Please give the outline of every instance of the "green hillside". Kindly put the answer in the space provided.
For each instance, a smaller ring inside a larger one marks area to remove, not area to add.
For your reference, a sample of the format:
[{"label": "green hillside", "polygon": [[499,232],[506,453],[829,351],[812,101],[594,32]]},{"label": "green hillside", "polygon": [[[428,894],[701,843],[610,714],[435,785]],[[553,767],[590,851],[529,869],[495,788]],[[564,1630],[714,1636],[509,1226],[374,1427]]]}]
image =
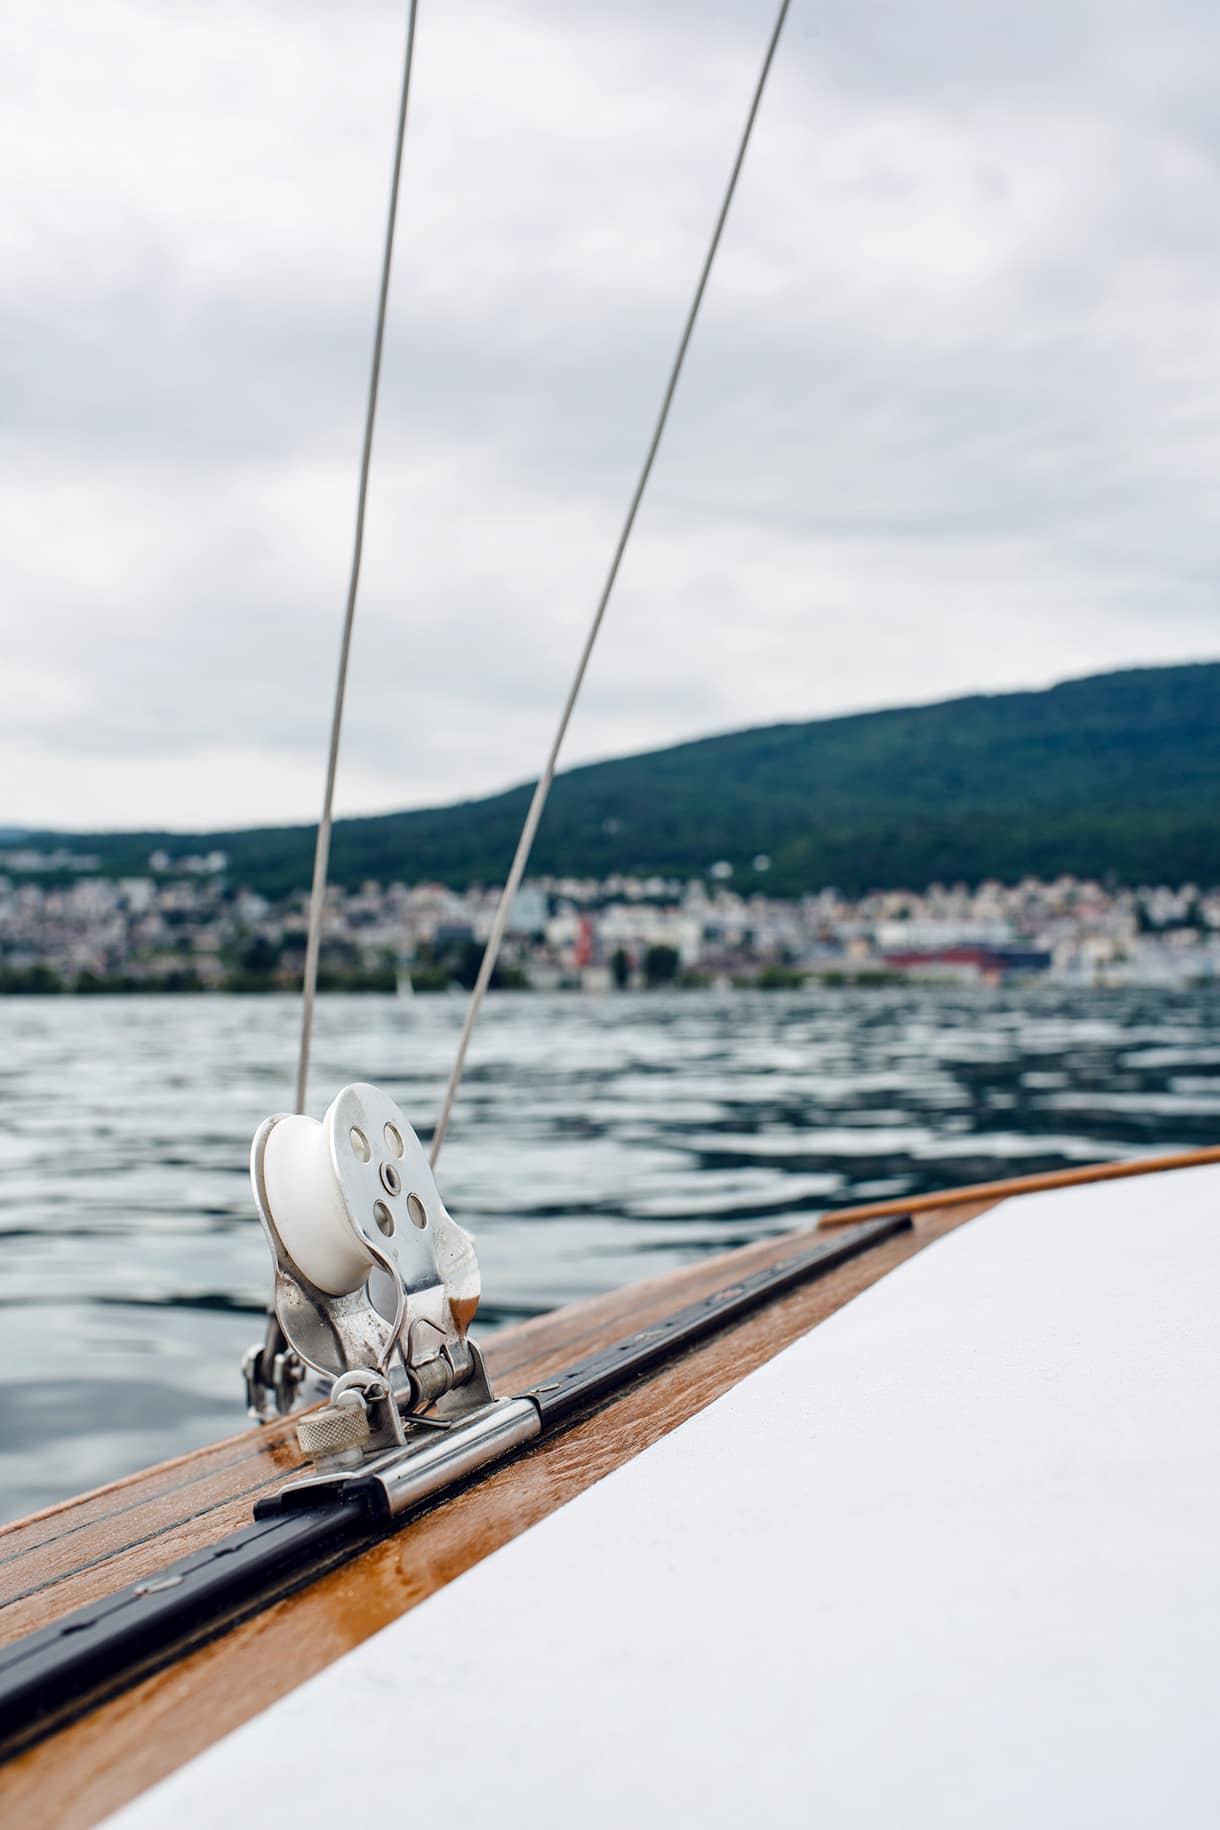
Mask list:
[{"label": "green hillside", "polygon": [[[703,873],[716,859],[731,861],[738,885],[754,883],[753,857],[768,854],[767,890],[786,895],[832,883],[847,892],[994,876],[1108,874],[1121,881],[1220,881],[1220,663],[1124,671],[1065,683],[1047,691],[972,697],[939,704],[743,731],[570,771],[556,781],[529,868],[535,873]],[[456,886],[502,880],[527,806],[525,787],[446,808],[343,821],[335,827],[330,867],[336,881],[441,879]],[[79,838],[111,871],[143,871],[154,846],[181,853],[215,845],[229,852],[232,878],[274,894],[307,884],[311,869],[312,827],[180,836],[151,833]]]}]

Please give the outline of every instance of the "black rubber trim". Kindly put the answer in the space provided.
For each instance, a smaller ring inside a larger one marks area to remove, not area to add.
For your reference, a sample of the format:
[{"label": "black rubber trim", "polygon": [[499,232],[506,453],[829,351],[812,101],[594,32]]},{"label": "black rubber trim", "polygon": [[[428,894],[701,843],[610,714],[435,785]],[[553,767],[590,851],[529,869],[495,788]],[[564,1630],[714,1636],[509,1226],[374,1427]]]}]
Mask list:
[{"label": "black rubber trim", "polygon": [[[385,1533],[365,1504],[338,1504],[331,1497],[323,1509],[279,1512],[53,1622],[0,1651],[0,1759],[8,1757],[352,1557]],[[697,1301],[523,1393],[539,1409],[544,1437],[604,1400],[637,1377],[795,1287],[819,1278],[913,1225],[909,1215],[901,1215],[848,1228]]]},{"label": "black rubber trim", "polygon": [[910,1215],[900,1215],[847,1228],[694,1303],[655,1324],[579,1362],[562,1373],[522,1393],[539,1407],[544,1432],[590,1408],[634,1377],[723,1328],[786,1291],[826,1275],[863,1252],[912,1227]]},{"label": "black rubber trim", "polygon": [[349,1506],[253,1524],[134,1583],[71,1613],[0,1651],[0,1753],[6,1758],[82,1713],[352,1556],[378,1533],[364,1509]]}]

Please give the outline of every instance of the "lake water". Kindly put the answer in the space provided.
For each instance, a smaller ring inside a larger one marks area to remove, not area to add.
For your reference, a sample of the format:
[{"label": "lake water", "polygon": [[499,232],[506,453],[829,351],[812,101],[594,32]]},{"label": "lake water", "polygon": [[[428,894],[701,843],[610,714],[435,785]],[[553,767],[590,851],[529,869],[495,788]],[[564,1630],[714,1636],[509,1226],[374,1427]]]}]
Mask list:
[{"label": "lake water", "polygon": [[[1220,991],[1072,993],[1037,986],[1006,991],[910,988],[489,998],[439,1172],[446,1204],[477,1236],[484,1277],[483,1327],[544,1310],[802,1223],[829,1207],[1128,1154],[1193,1147],[1220,1139]],[[239,1357],[261,1330],[270,1266],[247,1183],[248,1142],[262,1118],[291,1104],[298,1010],[291,998],[0,998],[0,1516],[12,1517],[244,1427]],[[437,1109],[465,1007],[459,998],[328,997],[319,1006],[313,1064],[314,1113],[352,1079],[382,1083],[425,1135]]]}]

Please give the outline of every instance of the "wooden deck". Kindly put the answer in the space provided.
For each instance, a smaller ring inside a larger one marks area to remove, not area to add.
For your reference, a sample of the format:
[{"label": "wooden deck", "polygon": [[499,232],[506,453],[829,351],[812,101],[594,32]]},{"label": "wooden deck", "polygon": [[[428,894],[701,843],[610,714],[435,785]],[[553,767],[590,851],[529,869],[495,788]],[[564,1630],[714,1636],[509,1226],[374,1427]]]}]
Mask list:
[{"label": "wooden deck", "polygon": [[1220,1825],[1215,1713],[1220,1571],[1214,1548],[1220,1463],[1199,1446],[1213,1440],[1220,1357],[1213,1293],[1220,1282],[1220,1169],[1008,1199],[903,1265],[688,1421],[178,1771],[119,1815],[122,1830],[345,1823],[356,1773],[363,1819],[433,1823],[497,1823],[549,1830],[623,1830],[624,1824],[946,1830]]},{"label": "wooden deck", "polygon": [[[0,1769],[0,1800],[11,1820],[31,1830],[91,1825],[356,1645],[682,1422],[909,1256],[994,1203],[976,1200],[921,1212],[913,1229],[758,1312],[625,1392],[590,1417],[428,1512],[396,1535],[85,1716]],[[0,1644],[13,1639],[248,1523],[252,1502],[299,1465],[291,1424],[275,1424],[162,1465],[0,1530]],[[787,1256],[806,1235],[786,1235],[482,1338],[497,1389],[509,1394],[724,1284],[727,1279]]]}]

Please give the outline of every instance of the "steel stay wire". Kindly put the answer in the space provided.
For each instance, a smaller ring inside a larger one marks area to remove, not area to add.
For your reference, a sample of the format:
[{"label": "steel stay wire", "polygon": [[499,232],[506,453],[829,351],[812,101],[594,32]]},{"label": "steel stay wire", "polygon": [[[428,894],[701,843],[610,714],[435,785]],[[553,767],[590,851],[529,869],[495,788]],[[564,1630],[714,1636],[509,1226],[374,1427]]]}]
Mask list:
[{"label": "steel stay wire", "polygon": [[352,555],[336,678],[322,810],[317,833],[304,970],[302,1018],[296,1083],[295,1110],[302,1114],[305,1109],[314,1006],[328,871],[334,793],[349,660],[361,566],[371,460],[391,271],[415,38],[417,0],[408,0],[407,24],[394,153],[360,464]]},{"label": "steel stay wire", "polygon": [[[327,884],[334,795],[350,653],[362,559],[370,471],[413,62],[418,0],[408,0],[406,31],[392,167],[358,481],[354,535],[336,675],[322,807],[317,831],[302,988],[302,1007],[294,1106],[297,1114],[305,1111],[318,967]],[[264,1343],[253,1357],[251,1392],[259,1384],[266,1393],[274,1388],[276,1362],[288,1345],[271,1306]]]},{"label": "steel stay wire", "polygon": [[651,439],[621,529],[608,572],[544,766],[534,790],[477,975],[432,1141],[430,1160],[434,1167],[439,1157],[462,1076],[471,1038],[500,950],[507,924],[555,773],[557,761],[654,464],[741,171],[776,50],[791,0],[781,0],[708,249],[672,364]]}]

